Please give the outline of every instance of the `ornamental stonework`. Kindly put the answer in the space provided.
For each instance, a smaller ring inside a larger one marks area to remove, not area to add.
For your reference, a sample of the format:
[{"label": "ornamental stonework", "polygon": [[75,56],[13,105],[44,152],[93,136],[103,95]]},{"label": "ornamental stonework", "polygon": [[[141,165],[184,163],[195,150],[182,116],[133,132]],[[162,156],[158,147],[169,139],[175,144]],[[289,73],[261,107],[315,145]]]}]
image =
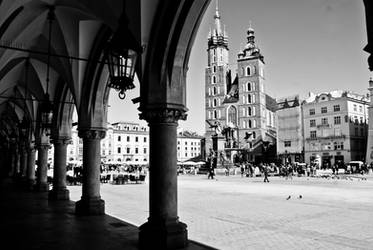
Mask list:
[{"label": "ornamental stonework", "polygon": [[179,119],[180,120],[186,120],[187,115],[185,111],[180,109],[177,109],[166,108],[162,109],[155,109],[143,111],[140,115],[140,119],[144,119],[150,123],[177,123]]},{"label": "ornamental stonework", "polygon": [[106,131],[100,130],[79,130],[78,132],[78,136],[81,138],[86,139],[96,140],[94,139],[101,139],[105,138],[106,134]]}]

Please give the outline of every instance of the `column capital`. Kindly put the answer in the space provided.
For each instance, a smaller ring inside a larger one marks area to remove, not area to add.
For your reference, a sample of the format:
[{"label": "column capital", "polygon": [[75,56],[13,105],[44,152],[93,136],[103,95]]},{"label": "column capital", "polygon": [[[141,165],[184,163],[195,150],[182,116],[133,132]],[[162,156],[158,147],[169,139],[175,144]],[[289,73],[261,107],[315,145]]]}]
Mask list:
[{"label": "column capital", "polygon": [[72,141],[71,142],[71,137],[65,136],[54,136],[51,138],[51,142],[55,145],[67,145],[71,143]]},{"label": "column capital", "polygon": [[186,120],[187,115],[185,109],[169,108],[158,108],[154,109],[150,109],[142,111],[139,116],[140,118],[145,120],[150,123],[177,123],[179,119],[180,120]]},{"label": "column capital", "polygon": [[106,136],[106,132],[105,130],[89,129],[78,130],[78,135],[80,138],[89,139],[102,139]]}]

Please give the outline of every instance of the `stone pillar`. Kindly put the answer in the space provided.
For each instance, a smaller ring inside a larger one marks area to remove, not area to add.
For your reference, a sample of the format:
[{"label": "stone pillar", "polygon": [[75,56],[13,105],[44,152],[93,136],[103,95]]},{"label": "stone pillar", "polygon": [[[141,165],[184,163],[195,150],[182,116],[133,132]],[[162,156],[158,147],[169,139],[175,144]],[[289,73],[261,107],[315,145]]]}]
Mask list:
[{"label": "stone pillar", "polygon": [[48,153],[48,149],[50,148],[49,144],[42,144],[38,145],[38,162],[37,179],[36,190],[39,191],[45,192],[49,190],[49,187],[47,177],[48,165],[47,167]]},{"label": "stone pillar", "polygon": [[139,239],[139,244],[141,249],[173,249],[182,248],[188,245],[186,224],[179,222],[177,206],[177,120],[186,118],[184,111],[173,109],[162,109],[142,113],[140,117],[148,121],[150,129],[149,134],[150,139],[149,184],[149,217],[147,222],[140,226]]},{"label": "stone pillar", "polygon": [[21,178],[26,177],[28,159],[27,158],[27,150],[25,146],[25,144],[23,144],[20,149],[20,176],[23,177]]},{"label": "stone pillar", "polygon": [[58,138],[53,138],[52,140],[54,147],[54,158],[53,181],[53,185],[52,189],[49,193],[49,199],[54,200],[69,200],[69,191],[66,187],[66,173],[67,169],[66,168],[67,146],[70,142],[70,138],[62,137]]},{"label": "stone pillar", "polygon": [[100,167],[101,157],[100,142],[105,136],[105,131],[101,130],[79,130],[79,137],[83,139],[83,152],[82,187],[82,195],[81,199],[76,204],[76,214],[81,215],[101,215],[105,213],[105,204],[100,195]]},{"label": "stone pillar", "polygon": [[30,145],[29,149],[28,150],[28,157],[27,172],[26,176],[28,184],[29,189],[31,189],[34,187],[35,183],[35,165],[36,151],[34,145]]}]

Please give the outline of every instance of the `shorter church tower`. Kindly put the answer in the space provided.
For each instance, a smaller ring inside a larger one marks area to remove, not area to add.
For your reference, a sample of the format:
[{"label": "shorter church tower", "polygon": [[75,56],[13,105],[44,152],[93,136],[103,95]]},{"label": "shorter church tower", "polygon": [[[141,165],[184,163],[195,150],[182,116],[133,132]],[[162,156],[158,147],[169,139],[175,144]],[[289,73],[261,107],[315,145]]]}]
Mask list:
[{"label": "shorter church tower", "polygon": [[369,87],[368,87],[370,98],[370,104],[368,108],[368,115],[369,119],[368,122],[368,131],[367,146],[367,150],[366,154],[365,161],[367,164],[371,164],[373,161],[373,82],[372,78],[370,78],[369,83]]}]

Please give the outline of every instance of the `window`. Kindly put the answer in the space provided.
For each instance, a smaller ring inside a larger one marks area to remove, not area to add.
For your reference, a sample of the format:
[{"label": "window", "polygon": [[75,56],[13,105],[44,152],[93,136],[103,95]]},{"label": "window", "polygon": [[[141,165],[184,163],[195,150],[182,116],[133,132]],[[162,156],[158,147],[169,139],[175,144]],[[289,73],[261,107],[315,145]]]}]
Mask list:
[{"label": "window", "polygon": [[322,118],[321,121],[322,125],[328,125],[328,119],[326,118]]},{"label": "window", "polygon": [[353,111],[357,111],[357,105],[355,104],[353,104]]},{"label": "window", "polygon": [[310,115],[315,115],[315,109],[310,109],[309,112]]},{"label": "window", "polygon": [[135,148],[135,154],[138,154],[138,148]]},{"label": "window", "polygon": [[252,103],[252,98],[250,94],[247,96],[247,103]]},{"label": "window", "polygon": [[217,111],[215,109],[213,112],[213,117],[214,119],[218,118]]},{"label": "window", "polygon": [[354,130],[355,130],[355,136],[356,136],[360,135],[358,133],[358,128],[356,126]]},{"label": "window", "polygon": [[251,73],[251,69],[249,65],[247,68],[246,66],[246,76],[250,76],[252,72]]},{"label": "window", "polygon": [[341,124],[341,117],[340,116],[336,116],[335,118],[334,116],[334,124],[339,125],[337,124]]},{"label": "window", "polygon": [[214,64],[213,69],[213,73],[217,72],[216,71],[216,66]]},{"label": "window", "polygon": [[121,152],[121,148],[119,146],[117,149],[117,153],[120,154]]},{"label": "window", "polygon": [[251,116],[252,114],[252,108],[250,107],[248,107],[248,114],[246,115]]},{"label": "window", "polygon": [[127,154],[131,153],[130,152],[130,148],[127,148]]},{"label": "window", "polygon": [[148,142],[147,141],[147,138],[145,136],[144,138],[144,143]]},{"label": "window", "polygon": [[146,154],[147,153],[147,149],[145,148],[143,148],[143,153]]},{"label": "window", "polygon": [[316,131],[310,131],[310,138],[316,138]]},{"label": "window", "polygon": [[327,113],[327,107],[321,107],[321,113]]},{"label": "window", "polygon": [[121,141],[121,136],[118,136],[118,141]]},{"label": "window", "polygon": [[363,111],[362,107],[363,106],[359,105],[359,112],[362,113]]},{"label": "window", "polygon": [[213,107],[216,107],[217,105],[217,100],[215,99],[213,99]]},{"label": "window", "polygon": [[127,142],[131,141],[130,140],[130,136],[127,136]]},{"label": "window", "polygon": [[334,112],[336,112],[340,111],[340,105],[334,105],[333,108]]},{"label": "window", "polygon": [[247,91],[252,91],[251,84],[249,81],[247,84]]},{"label": "window", "polygon": [[363,117],[360,117],[359,120],[360,120],[360,124],[363,124]]},{"label": "window", "polygon": [[291,147],[291,141],[284,141],[284,147]]},{"label": "window", "polygon": [[215,87],[213,87],[213,93],[211,94],[216,95],[217,93],[217,88]]},{"label": "window", "polygon": [[344,148],[343,141],[341,142],[334,142],[334,150],[343,150]]},{"label": "window", "polygon": [[310,122],[310,127],[316,127],[316,120],[315,119],[311,119]]},{"label": "window", "polygon": [[248,127],[251,128],[252,128],[252,121],[250,120],[248,120]]},{"label": "window", "polygon": [[216,82],[216,76],[213,76],[212,79],[212,83],[215,84]]},{"label": "window", "polygon": [[135,137],[135,142],[138,142],[138,136]]}]

